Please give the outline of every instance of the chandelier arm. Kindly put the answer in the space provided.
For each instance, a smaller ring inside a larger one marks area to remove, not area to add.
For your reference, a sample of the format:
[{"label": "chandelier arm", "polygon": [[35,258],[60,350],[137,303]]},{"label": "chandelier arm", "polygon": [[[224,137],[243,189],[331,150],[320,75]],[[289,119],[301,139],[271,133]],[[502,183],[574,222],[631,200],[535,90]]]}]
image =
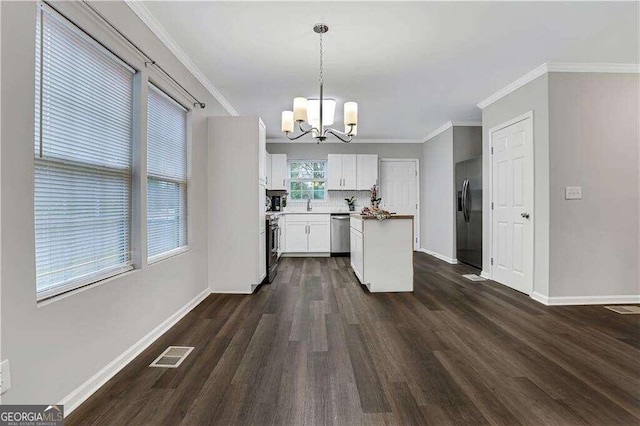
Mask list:
[{"label": "chandelier arm", "polygon": [[307,130],[309,131],[306,131],[297,136],[293,137],[290,136],[290,133],[292,132],[285,132],[285,134],[289,140],[296,140],[304,136],[309,133],[311,133],[311,130]]},{"label": "chandelier arm", "polygon": [[[338,131],[334,129],[327,129],[324,134],[331,134],[340,140],[345,143],[349,143],[353,140],[353,136],[351,135],[346,135],[345,133]],[[348,139],[343,138],[342,136],[348,136]]]}]

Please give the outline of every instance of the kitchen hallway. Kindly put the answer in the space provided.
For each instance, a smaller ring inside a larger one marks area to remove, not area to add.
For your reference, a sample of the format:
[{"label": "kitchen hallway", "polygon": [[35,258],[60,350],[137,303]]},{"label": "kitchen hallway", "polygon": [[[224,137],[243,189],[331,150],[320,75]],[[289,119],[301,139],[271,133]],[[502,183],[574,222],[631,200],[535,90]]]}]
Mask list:
[{"label": "kitchen hallway", "polygon": [[[637,398],[640,367],[639,316],[615,314],[601,306],[545,307],[524,295],[492,281],[470,282],[460,275],[477,271],[463,265],[451,265],[419,252],[415,253],[415,283],[413,293],[369,293],[352,273],[348,258],[282,258],[274,283],[261,286],[254,295],[212,294],[65,419],[68,425],[169,424],[340,424],[639,424],[640,408]],[[179,369],[148,368],[149,364],[169,345],[195,346]]]}]

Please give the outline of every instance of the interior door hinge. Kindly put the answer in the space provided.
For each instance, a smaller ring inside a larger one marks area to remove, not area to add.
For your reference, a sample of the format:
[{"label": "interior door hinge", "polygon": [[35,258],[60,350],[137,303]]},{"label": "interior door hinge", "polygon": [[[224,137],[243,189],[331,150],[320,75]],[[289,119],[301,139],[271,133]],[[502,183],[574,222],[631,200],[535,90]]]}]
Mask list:
[{"label": "interior door hinge", "polygon": [[491,202],[491,207],[492,211],[494,208],[494,204],[495,203]]},{"label": "interior door hinge", "polygon": [[495,153],[494,152],[494,148],[492,146],[491,148],[491,154]]},{"label": "interior door hinge", "polygon": [[492,257],[491,259],[491,265],[495,264],[494,263],[494,259]]}]

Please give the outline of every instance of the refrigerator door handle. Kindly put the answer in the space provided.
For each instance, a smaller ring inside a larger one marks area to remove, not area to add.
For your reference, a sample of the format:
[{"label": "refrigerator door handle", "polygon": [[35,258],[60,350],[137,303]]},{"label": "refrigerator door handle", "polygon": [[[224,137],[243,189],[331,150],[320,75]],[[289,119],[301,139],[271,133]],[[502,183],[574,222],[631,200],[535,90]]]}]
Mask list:
[{"label": "refrigerator door handle", "polygon": [[465,197],[466,198],[465,203],[466,210],[467,222],[468,224],[470,221],[470,193],[469,188],[470,182],[467,178],[466,192]]},{"label": "refrigerator door handle", "polygon": [[467,201],[468,181],[466,178],[463,182],[462,195],[462,209],[464,221],[467,223],[469,222],[468,216],[467,205]]}]

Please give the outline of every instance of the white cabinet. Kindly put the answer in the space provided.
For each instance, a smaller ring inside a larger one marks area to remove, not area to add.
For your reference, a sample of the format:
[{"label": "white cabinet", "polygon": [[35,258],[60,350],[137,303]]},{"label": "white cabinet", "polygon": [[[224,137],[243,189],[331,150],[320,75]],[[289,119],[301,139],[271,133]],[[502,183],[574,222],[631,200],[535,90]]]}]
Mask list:
[{"label": "white cabinet", "polygon": [[267,173],[266,162],[266,154],[267,156],[266,147],[266,130],[265,126],[261,120],[259,120],[258,133],[258,177],[262,182],[266,182]]},{"label": "white cabinet", "polygon": [[330,222],[308,222],[308,252],[330,252]]},{"label": "white cabinet", "polygon": [[330,252],[330,216],[327,214],[293,214],[286,215],[285,226],[285,249],[287,253],[326,253]]},{"label": "white cabinet", "polygon": [[327,189],[332,190],[356,190],[357,186],[357,155],[353,154],[329,154],[327,164]]},{"label": "white cabinet", "polygon": [[357,190],[370,190],[372,186],[378,184],[378,156],[374,154],[372,155],[357,155]]},{"label": "white cabinet", "polygon": [[286,154],[271,154],[271,168],[270,189],[275,190],[286,190],[287,168],[287,158]]},{"label": "white cabinet", "polygon": [[272,186],[272,155],[267,152],[266,151],[265,156],[266,180],[265,178],[266,189],[273,189]]},{"label": "white cabinet", "polygon": [[307,228],[308,224],[305,222],[292,222],[287,219],[285,226],[285,240],[286,238],[285,247],[288,252],[307,252],[307,240],[308,242]]},{"label": "white cabinet", "polygon": [[265,200],[267,169],[265,127],[258,116],[221,116],[208,118],[208,183],[207,187],[208,209],[207,213],[208,227],[208,271],[209,287],[213,293],[235,293],[250,294],[262,281],[266,272],[266,247]]},{"label": "white cabinet", "polygon": [[350,228],[350,259],[352,268],[355,274],[361,283],[363,283],[363,233],[354,228]]}]

